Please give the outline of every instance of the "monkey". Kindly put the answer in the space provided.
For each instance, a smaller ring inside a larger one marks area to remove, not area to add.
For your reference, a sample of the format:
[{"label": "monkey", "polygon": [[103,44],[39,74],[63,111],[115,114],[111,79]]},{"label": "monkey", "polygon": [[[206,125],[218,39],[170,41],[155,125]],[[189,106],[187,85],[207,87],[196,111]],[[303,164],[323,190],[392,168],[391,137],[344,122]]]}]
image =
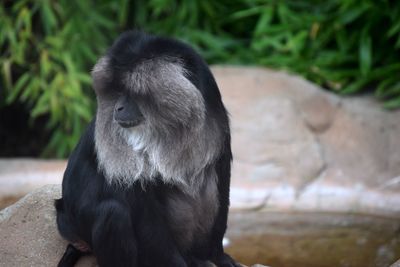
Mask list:
[{"label": "monkey", "polygon": [[58,265],[62,267],[73,266],[82,255],[93,254],[100,267],[165,266],[177,267],[206,266],[209,261],[220,267],[241,266],[224,251],[222,241],[226,230],[229,205],[229,193],[232,157],[229,118],[216,82],[207,64],[195,50],[184,42],[171,38],[153,35],[139,31],[129,31],[121,34],[95,65],[92,71],[93,88],[97,98],[97,111],[69,158],[62,182],[62,197],[55,201],[57,227],[60,235],[70,243]]}]

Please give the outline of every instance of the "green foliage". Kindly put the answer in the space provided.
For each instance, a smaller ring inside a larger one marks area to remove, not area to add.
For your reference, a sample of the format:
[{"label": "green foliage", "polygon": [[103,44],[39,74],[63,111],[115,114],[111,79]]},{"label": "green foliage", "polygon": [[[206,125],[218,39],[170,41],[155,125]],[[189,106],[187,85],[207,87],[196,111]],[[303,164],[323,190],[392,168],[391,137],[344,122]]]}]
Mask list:
[{"label": "green foliage", "polygon": [[[52,131],[52,137],[43,155],[48,155],[61,157],[67,155],[75,145],[86,123],[91,119],[94,108],[94,98],[90,91],[90,69],[99,55],[104,52],[105,47],[110,44],[110,39],[117,34],[116,22],[101,14],[106,13],[109,5],[104,7],[100,5],[96,6],[92,2],[78,1],[21,0],[0,4],[0,46],[1,52],[0,63],[2,67],[2,83],[6,90],[3,104],[10,104],[18,100],[27,105],[31,112],[32,121],[39,116],[48,116],[47,131]],[[98,12],[91,12],[94,8]]]},{"label": "green foliage", "polygon": [[388,108],[400,107],[400,2],[385,0],[329,0],[325,1],[307,0],[278,1],[274,0],[196,1],[185,1],[178,5],[176,1],[154,0],[138,6],[135,22],[151,31],[176,36],[196,45],[210,63],[226,63],[255,64],[290,70],[301,74],[307,78],[327,88],[345,94],[360,92],[373,87],[378,98],[385,100],[384,105]]},{"label": "green foliage", "polygon": [[193,44],[209,63],[254,64],[289,70],[298,73],[327,88],[345,94],[368,91],[373,87],[376,96],[384,101],[384,107],[395,108],[400,107],[400,3],[388,0],[328,0],[324,1],[310,0],[291,0],[286,1],[272,0],[147,0],[86,1],[48,0],[16,0],[1,2],[0,7],[0,46],[1,84],[5,89],[5,98],[0,99],[0,104],[7,105],[16,101],[24,103],[31,111],[32,121],[39,116],[48,116],[47,130],[52,132],[52,138],[43,154],[50,156],[66,156],[76,143],[83,129],[94,113],[94,97],[90,88],[90,70],[98,56],[102,54],[116,36],[124,29],[140,28],[153,33],[177,37]]}]

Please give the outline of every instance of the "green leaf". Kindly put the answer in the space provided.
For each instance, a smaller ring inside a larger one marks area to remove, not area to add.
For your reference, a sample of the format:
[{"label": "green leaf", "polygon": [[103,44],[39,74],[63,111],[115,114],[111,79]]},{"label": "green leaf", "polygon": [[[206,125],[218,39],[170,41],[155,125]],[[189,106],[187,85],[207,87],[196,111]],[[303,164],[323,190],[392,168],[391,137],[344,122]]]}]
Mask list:
[{"label": "green leaf", "polygon": [[352,9],[347,10],[349,11],[344,12],[340,15],[339,20],[342,24],[346,25],[351,23],[357,19],[364,13],[365,10],[366,9],[360,6],[360,7]]},{"label": "green leaf", "polygon": [[387,101],[384,103],[384,107],[388,109],[395,109],[400,107],[400,96],[398,96],[398,97]]},{"label": "green leaf", "polygon": [[11,60],[7,59],[2,62],[3,71],[3,75],[5,83],[6,88],[11,88],[12,84],[11,69]]},{"label": "green leaf", "polygon": [[31,78],[31,74],[29,73],[25,73],[20,77],[16,83],[12,88],[6,99],[6,103],[9,104],[13,103],[24,88],[27,84],[30,78]]},{"label": "green leaf", "polygon": [[30,114],[32,118],[36,118],[36,117],[45,113],[49,110],[49,100],[51,96],[51,92],[47,90],[46,92],[45,90],[39,98],[35,106],[31,112],[31,114]]},{"label": "green leaf", "polygon": [[361,37],[359,50],[359,54],[360,70],[362,75],[364,76],[368,75],[371,69],[372,61],[372,41],[370,36],[367,31],[364,31]]},{"label": "green leaf", "polygon": [[233,13],[229,16],[229,20],[237,20],[245,18],[251,16],[257,15],[261,13],[263,9],[258,6],[253,7],[248,9],[242,10],[237,11]]},{"label": "green leaf", "polygon": [[398,81],[399,79],[396,77],[391,77],[379,83],[379,84],[376,90],[375,91],[375,95],[380,98],[386,97],[388,93],[388,88]]},{"label": "green leaf", "polygon": [[395,22],[394,26],[393,24],[387,33],[388,38],[389,37],[392,37],[397,34],[400,34],[400,20],[398,20],[396,24]]},{"label": "green leaf", "polygon": [[20,92],[22,92],[19,98],[22,102],[28,102],[28,98],[29,99],[33,101],[36,101],[36,99],[29,98],[35,91],[40,90],[40,86],[41,80],[38,78],[32,78],[31,76],[30,82],[22,89],[25,89]]},{"label": "green leaf", "polygon": [[369,79],[365,78],[364,79],[360,79],[354,82],[350,85],[346,86],[343,90],[340,91],[340,93],[345,94],[351,94],[359,91],[365,86],[369,83]]},{"label": "green leaf", "polygon": [[87,108],[89,107],[84,107],[84,106],[78,103],[77,103],[72,106],[73,109],[76,113],[77,114],[86,121],[90,121],[93,116],[94,115],[90,113],[92,112]]},{"label": "green leaf", "polygon": [[57,20],[55,15],[52,10],[50,5],[50,1],[46,0],[42,0],[41,3],[40,9],[41,13],[42,25],[44,28],[47,35],[52,34],[53,30],[56,28],[57,24]]},{"label": "green leaf", "polygon": [[[384,98],[400,95],[400,81],[396,80],[398,81],[395,83],[394,82],[386,84],[386,86],[383,91],[382,89],[379,97]],[[378,88],[377,92],[379,90],[379,86]]]},{"label": "green leaf", "polygon": [[262,13],[257,22],[256,26],[254,30],[254,36],[259,36],[265,34],[266,30],[270,23],[272,19],[273,15],[273,11],[272,7],[268,6],[269,7],[265,7],[262,9]]}]

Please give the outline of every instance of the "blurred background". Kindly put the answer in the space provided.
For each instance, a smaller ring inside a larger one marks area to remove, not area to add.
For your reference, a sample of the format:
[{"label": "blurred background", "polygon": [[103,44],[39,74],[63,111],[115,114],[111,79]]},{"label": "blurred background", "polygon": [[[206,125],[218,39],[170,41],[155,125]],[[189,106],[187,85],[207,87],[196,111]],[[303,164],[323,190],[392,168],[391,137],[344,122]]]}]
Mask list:
[{"label": "blurred background", "polygon": [[257,263],[273,266],[319,267],[330,266],[388,266],[400,257],[400,40],[400,2],[385,0],[328,0],[324,1],[304,0],[283,1],[275,0],[194,0],[190,1],[156,0],[75,1],[59,0],[2,0],[0,7],[0,209],[10,205],[29,192],[46,184],[60,184],[67,158],[95,111],[96,105],[90,77],[91,68],[121,32],[131,29],[141,29],[148,32],[177,38],[192,45],[211,65],[226,104],[231,114],[234,158],[231,193],[232,197],[227,249],[240,261],[249,265]]}]

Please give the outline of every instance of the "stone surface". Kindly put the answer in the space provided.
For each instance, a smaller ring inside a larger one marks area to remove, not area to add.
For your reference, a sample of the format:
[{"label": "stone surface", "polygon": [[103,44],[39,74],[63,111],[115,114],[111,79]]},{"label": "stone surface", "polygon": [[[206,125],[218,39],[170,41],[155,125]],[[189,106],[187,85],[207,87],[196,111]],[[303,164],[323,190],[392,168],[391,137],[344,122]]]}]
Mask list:
[{"label": "stone surface", "polygon": [[[53,205],[54,199],[59,198],[61,194],[60,185],[48,185],[38,190],[29,194],[15,204],[7,208],[0,211],[0,267],[18,266],[23,267],[28,266],[33,267],[56,266],[59,260],[63,254],[67,244],[59,235],[56,228],[55,215],[55,211]],[[77,265],[82,267],[97,266],[93,257],[86,257],[81,259]]]},{"label": "stone surface", "polygon": [[400,260],[397,261],[391,265],[389,266],[392,267],[400,267]]},{"label": "stone surface", "polygon": [[[212,68],[220,88],[225,103],[231,115],[232,127],[232,143],[234,159],[232,174],[231,205],[232,209],[256,209],[279,210],[359,212],[400,217],[400,111],[391,112],[383,110],[381,105],[368,96],[340,97],[323,90],[299,77],[280,72],[260,68],[238,67],[217,67]],[[65,166],[65,161],[0,160],[0,200],[18,197],[46,183],[60,183]]]},{"label": "stone surface", "polygon": [[232,207],[249,209],[310,210],[355,212],[364,212],[400,216],[400,111],[391,112],[383,110],[381,104],[368,97],[340,97],[326,91],[299,77],[280,72],[257,68],[213,67],[213,71],[232,119],[232,143],[234,159],[232,178]]},{"label": "stone surface", "polygon": [[56,232],[55,227],[55,222],[54,209],[52,206],[52,200],[60,196],[59,186],[47,186],[38,192],[28,195],[12,206],[0,211],[0,266],[56,266],[56,259],[62,255],[62,240]]}]

